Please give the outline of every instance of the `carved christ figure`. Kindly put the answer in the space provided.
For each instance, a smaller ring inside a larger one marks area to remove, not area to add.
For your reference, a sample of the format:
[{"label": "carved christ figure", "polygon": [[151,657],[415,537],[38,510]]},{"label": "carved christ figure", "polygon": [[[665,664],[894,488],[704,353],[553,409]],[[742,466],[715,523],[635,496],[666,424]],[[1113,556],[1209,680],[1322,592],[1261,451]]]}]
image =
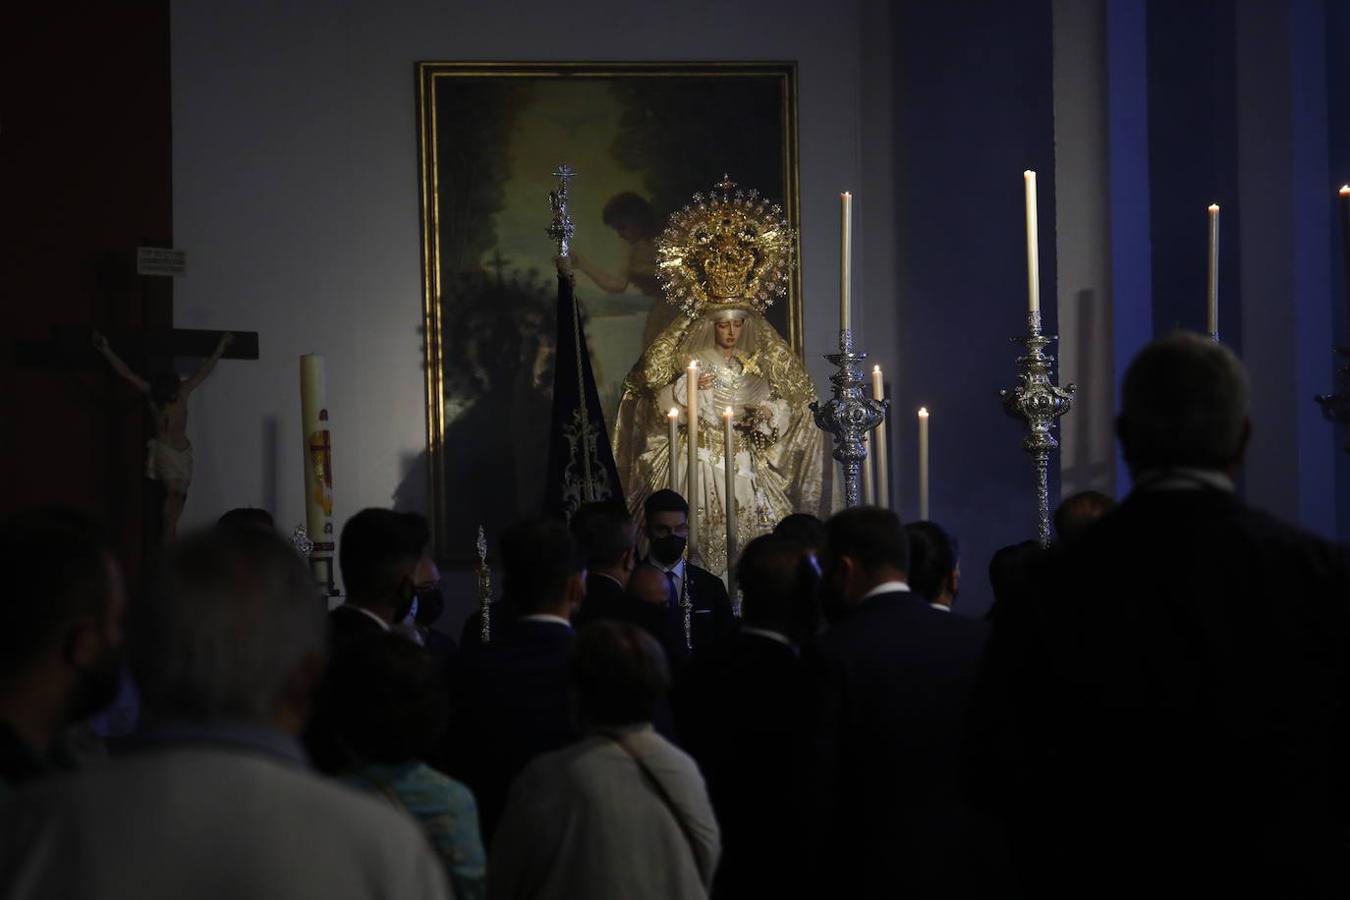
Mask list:
[{"label": "carved christ figure", "polygon": [[172,371],[155,373],[146,378],[136,373],[112,350],[106,337],[97,331],[93,334],[93,345],[107,360],[117,374],[146,396],[154,422],[154,436],[147,441],[146,477],[160,485],[164,492],[162,504],[162,539],[173,539],[184,507],[193,472],[193,453],[186,431],[188,397],[210,374],[234,339],[232,332],[222,335],[214,352],[192,376],[184,380]]}]

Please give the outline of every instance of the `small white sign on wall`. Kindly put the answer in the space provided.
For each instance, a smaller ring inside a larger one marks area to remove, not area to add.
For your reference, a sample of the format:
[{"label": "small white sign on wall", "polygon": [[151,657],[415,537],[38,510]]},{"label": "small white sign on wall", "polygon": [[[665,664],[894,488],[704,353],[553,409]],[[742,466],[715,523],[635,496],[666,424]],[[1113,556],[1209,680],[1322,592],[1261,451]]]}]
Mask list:
[{"label": "small white sign on wall", "polygon": [[147,276],[183,277],[186,272],[186,251],[175,249],[142,246],[137,248],[137,274]]}]

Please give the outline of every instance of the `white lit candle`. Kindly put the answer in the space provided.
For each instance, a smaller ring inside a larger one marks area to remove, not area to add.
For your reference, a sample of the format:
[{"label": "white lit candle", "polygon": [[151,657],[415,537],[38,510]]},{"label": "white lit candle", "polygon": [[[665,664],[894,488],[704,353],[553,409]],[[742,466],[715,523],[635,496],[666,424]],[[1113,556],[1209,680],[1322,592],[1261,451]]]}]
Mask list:
[{"label": "white lit candle", "polygon": [[851,329],[851,220],[852,198],[851,193],[845,192],[840,194],[841,206],[841,234],[840,329],[846,331]]},{"label": "white lit candle", "polygon": [[733,426],[734,411],[732,407],[727,407],[723,413],[724,435],[724,457],[725,491],[724,504],[726,516],[726,553],[727,579],[730,596],[735,597],[733,562],[737,548],[737,515],[735,491],[736,452],[734,443]]},{"label": "white lit candle", "polygon": [[1213,339],[1218,340],[1218,296],[1219,262],[1220,206],[1212,203],[1208,208],[1208,247],[1207,270],[1207,332]]},{"label": "white lit candle", "polygon": [[1341,187],[1338,193],[1342,228],[1342,237],[1343,263],[1345,271],[1345,299],[1347,306],[1347,321],[1350,322],[1350,184]]},{"label": "white lit candle", "polygon": [[919,520],[928,520],[930,512],[929,473],[929,413],[926,408],[919,408],[918,414],[919,449],[918,454],[919,476]]},{"label": "white lit candle", "polygon": [[687,438],[688,446],[687,501],[689,508],[689,534],[688,543],[692,551],[696,551],[698,535],[699,477],[698,454],[698,413],[699,367],[698,362],[695,358],[690,363],[687,370]]},{"label": "white lit candle", "polygon": [[[884,412],[881,421],[873,431],[874,439],[872,445],[874,452],[876,480],[876,504],[885,508],[890,508],[889,475],[889,461],[887,451],[887,437],[886,432],[887,418]],[[875,365],[872,374],[872,389],[874,399],[881,400],[885,397],[884,381],[881,366]]]},{"label": "white lit candle", "polygon": [[1028,170],[1024,172],[1025,189],[1027,244],[1028,299],[1028,313],[1039,313],[1040,308],[1039,297],[1039,265],[1036,175],[1034,171]]},{"label": "white lit candle", "polygon": [[679,412],[678,407],[672,407],[668,414],[668,433],[669,489],[678,492],[680,488],[680,483],[678,477],[678,426]]}]

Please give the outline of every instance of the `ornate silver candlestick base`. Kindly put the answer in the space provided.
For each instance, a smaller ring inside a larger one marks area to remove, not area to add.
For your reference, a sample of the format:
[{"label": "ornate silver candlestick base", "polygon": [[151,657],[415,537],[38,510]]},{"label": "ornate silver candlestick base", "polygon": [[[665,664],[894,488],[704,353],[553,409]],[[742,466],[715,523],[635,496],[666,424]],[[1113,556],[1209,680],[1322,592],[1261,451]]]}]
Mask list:
[{"label": "ornate silver candlestick base", "polygon": [[[1330,395],[1317,395],[1314,399],[1321,406],[1324,417],[1328,420],[1341,425],[1350,425],[1350,347],[1340,347],[1335,351],[1341,362],[1336,371],[1336,392]],[[1350,436],[1343,448],[1346,452],[1350,452]]]},{"label": "ornate silver candlestick base", "polygon": [[1044,351],[1057,337],[1042,335],[1039,312],[1028,314],[1028,336],[1012,340],[1026,346],[1027,353],[1017,359],[1018,385],[1010,390],[1000,391],[1005,413],[1026,422],[1028,430],[1021,447],[1032,457],[1036,478],[1038,540],[1043,548],[1050,544],[1049,471],[1050,454],[1060,445],[1053,432],[1057,419],[1069,411],[1076,386],[1071,384],[1064,388],[1057,387],[1051,380],[1054,358]]},{"label": "ornate silver candlestick base", "polygon": [[868,454],[863,440],[865,434],[878,425],[883,418],[889,401],[873,399],[864,388],[865,382],[862,363],[868,356],[862,352],[855,352],[851,330],[840,330],[840,352],[824,357],[838,367],[838,372],[831,376],[834,397],[824,402],[812,402],[811,406],[817,426],[835,437],[833,457],[843,465],[846,507],[855,507],[861,505],[861,464]]}]

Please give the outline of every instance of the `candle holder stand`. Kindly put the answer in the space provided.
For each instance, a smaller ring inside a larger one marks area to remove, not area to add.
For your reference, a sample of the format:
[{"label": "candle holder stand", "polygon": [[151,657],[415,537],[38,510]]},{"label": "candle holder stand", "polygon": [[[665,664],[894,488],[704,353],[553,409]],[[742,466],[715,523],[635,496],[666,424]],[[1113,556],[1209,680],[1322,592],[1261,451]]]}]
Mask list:
[{"label": "candle holder stand", "polygon": [[1052,453],[1060,444],[1052,432],[1058,419],[1069,411],[1076,386],[1058,387],[1051,380],[1054,358],[1044,350],[1058,338],[1042,334],[1040,312],[1028,313],[1028,334],[1012,341],[1025,345],[1027,353],[1017,358],[1018,382],[1016,387],[1000,392],[1004,409],[1009,416],[1023,420],[1027,426],[1027,432],[1022,441],[1022,448],[1031,456],[1036,476],[1038,542],[1043,548],[1050,544],[1049,460]]},{"label": "candle holder stand", "polygon": [[492,598],[490,572],[487,562],[488,547],[484,527],[480,525],[475,544],[475,549],[478,557],[477,578],[480,619],[480,640],[484,645],[491,641],[491,626]]},{"label": "candle holder stand", "polygon": [[866,353],[855,350],[852,331],[844,328],[840,333],[838,353],[824,356],[839,369],[830,379],[834,386],[832,399],[823,402],[813,401],[810,405],[817,427],[834,436],[835,446],[833,457],[843,466],[846,507],[861,506],[861,467],[868,454],[863,438],[883,420],[889,401],[874,399],[865,389],[866,382],[862,363],[867,357]]},{"label": "candle holder stand", "polygon": [[[1336,372],[1336,392],[1329,395],[1317,395],[1314,399],[1321,406],[1324,418],[1339,425],[1350,425],[1350,347],[1339,347],[1335,352],[1339,360]],[[1350,436],[1343,448],[1346,452],[1350,452]]]}]

